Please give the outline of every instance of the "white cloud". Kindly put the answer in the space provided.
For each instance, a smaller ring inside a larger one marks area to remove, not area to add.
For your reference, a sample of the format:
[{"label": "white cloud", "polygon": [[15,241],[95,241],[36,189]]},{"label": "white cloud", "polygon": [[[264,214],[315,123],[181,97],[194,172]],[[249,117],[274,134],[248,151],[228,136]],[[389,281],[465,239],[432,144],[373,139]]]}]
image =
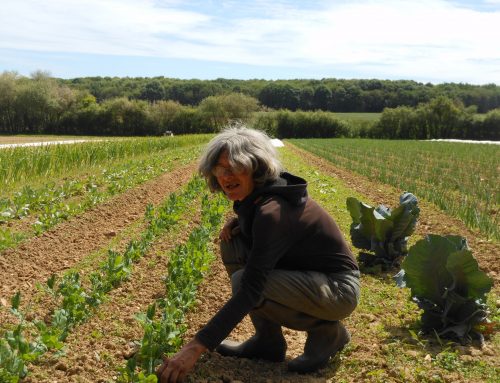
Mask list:
[{"label": "white cloud", "polygon": [[[493,82],[500,83],[498,42],[500,38],[500,9],[486,12],[457,6],[443,0],[399,1],[395,0],[338,2],[334,1],[308,2],[308,9],[299,9],[298,2],[262,0],[247,3],[243,1],[201,2],[200,10],[187,9],[185,1],[121,0],[91,0],[87,1],[53,0],[4,0],[0,17],[0,48],[45,51],[184,58],[256,65],[297,67],[330,66],[348,66],[366,72],[359,77],[388,77],[440,79],[444,81]],[[499,4],[499,0],[486,0],[490,5]]]}]

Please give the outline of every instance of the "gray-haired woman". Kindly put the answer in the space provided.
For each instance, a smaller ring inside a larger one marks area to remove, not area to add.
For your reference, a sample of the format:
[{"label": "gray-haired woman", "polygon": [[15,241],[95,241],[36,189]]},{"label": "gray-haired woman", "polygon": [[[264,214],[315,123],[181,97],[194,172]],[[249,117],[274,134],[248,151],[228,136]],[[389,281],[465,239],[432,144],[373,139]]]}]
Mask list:
[{"label": "gray-haired woman", "polygon": [[[233,207],[237,217],[228,221],[220,233],[222,259],[231,278],[233,295],[212,319],[175,356],[166,360],[157,372],[161,382],[178,382],[192,369],[202,352],[214,349],[222,355],[261,359],[281,363],[285,357],[287,345],[281,330],[282,326],[308,332],[303,354],[288,363],[288,370],[301,373],[312,372],[325,366],[330,358],[349,342],[350,334],[340,321],[348,316],[357,306],[359,298],[359,268],[337,225],[324,209],[308,197],[305,180],[283,171],[274,148],[265,133],[245,128],[231,128],[223,131],[210,141],[200,161],[199,171],[206,179],[212,191],[221,191],[234,203]],[[248,313],[255,328],[255,335],[243,343],[223,340]]]}]

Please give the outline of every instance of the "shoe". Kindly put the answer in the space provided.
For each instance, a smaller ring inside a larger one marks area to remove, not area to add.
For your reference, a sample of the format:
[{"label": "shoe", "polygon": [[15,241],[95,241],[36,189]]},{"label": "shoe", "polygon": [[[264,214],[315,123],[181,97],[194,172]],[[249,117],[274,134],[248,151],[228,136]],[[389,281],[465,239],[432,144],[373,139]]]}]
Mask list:
[{"label": "shoe", "polygon": [[350,334],[340,321],[320,321],[317,325],[307,331],[308,336],[305,345],[303,354],[288,363],[288,371],[295,372],[302,374],[314,372],[326,366],[331,358],[338,352],[341,351],[350,340]]},{"label": "shoe", "polygon": [[241,343],[227,339],[222,342],[215,350],[215,351],[224,356],[230,356],[242,358],[256,359],[260,359],[272,362],[284,362],[287,347],[286,342],[283,336],[271,338],[260,336],[256,334],[246,341]]}]

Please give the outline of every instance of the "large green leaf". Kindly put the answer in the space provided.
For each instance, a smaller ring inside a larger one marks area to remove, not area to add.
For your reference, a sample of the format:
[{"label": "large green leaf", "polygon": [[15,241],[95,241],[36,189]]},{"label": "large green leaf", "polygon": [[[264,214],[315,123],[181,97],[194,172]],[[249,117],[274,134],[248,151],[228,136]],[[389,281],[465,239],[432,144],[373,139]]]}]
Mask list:
[{"label": "large green leaf", "polygon": [[373,212],[374,208],[364,203],[360,203],[360,213],[361,211],[360,220],[361,226],[360,228],[362,232],[367,238],[371,238],[375,233],[375,218]]},{"label": "large green leaf", "polygon": [[404,238],[410,236],[414,231],[420,210],[417,205],[417,198],[411,193],[407,192],[400,195],[400,205],[395,209],[393,211],[390,219],[394,222],[394,228],[390,240],[394,241],[400,238]]},{"label": "large green leaf", "polygon": [[443,295],[445,289],[452,285],[453,281],[452,276],[446,268],[446,264],[449,254],[457,250],[454,243],[445,237],[434,235],[428,235],[425,239],[418,241],[415,245],[410,248],[408,256],[404,260],[402,266],[405,271],[405,275],[406,285],[412,290],[412,296],[422,299],[428,300],[442,307],[444,302]]},{"label": "large green leaf", "polygon": [[374,209],[372,213],[373,217],[374,233],[377,240],[381,242],[385,242],[389,237],[394,225],[392,221],[386,218]]},{"label": "large green leaf", "polygon": [[347,197],[346,202],[347,208],[350,214],[354,224],[358,224],[360,223],[361,213],[361,203],[356,198],[352,197]]},{"label": "large green leaf", "polygon": [[361,224],[357,224],[353,223],[351,225],[350,231],[351,241],[353,245],[357,248],[367,250],[371,250],[371,239],[366,237],[364,234],[361,230]]},{"label": "large green leaf", "polygon": [[452,253],[449,256],[446,264],[446,268],[452,276],[454,280],[454,291],[464,297],[475,299],[485,299],[485,294],[490,291],[493,285],[493,280],[484,273],[479,267],[470,250],[463,249]]}]

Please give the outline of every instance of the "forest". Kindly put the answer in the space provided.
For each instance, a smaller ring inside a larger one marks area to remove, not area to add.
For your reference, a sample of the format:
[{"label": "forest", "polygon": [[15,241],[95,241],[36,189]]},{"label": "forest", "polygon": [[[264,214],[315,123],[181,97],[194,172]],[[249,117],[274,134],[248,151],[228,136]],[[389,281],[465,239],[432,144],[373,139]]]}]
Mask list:
[{"label": "forest", "polygon": [[[130,136],[160,135],[167,131],[177,134],[212,133],[235,121],[242,122],[281,138],[330,137],[355,137],[403,139],[457,138],[461,139],[500,140],[500,87],[493,84],[481,86],[465,84],[424,84],[411,81],[365,80],[232,80],[228,79],[206,80],[184,80],[164,78],[128,78],[92,77],[67,80],[55,78],[44,72],[37,72],[28,77],[21,76],[14,72],[5,72],[0,75],[0,134],[56,134]],[[340,113],[370,113],[375,117],[364,121],[338,117]]]}]

